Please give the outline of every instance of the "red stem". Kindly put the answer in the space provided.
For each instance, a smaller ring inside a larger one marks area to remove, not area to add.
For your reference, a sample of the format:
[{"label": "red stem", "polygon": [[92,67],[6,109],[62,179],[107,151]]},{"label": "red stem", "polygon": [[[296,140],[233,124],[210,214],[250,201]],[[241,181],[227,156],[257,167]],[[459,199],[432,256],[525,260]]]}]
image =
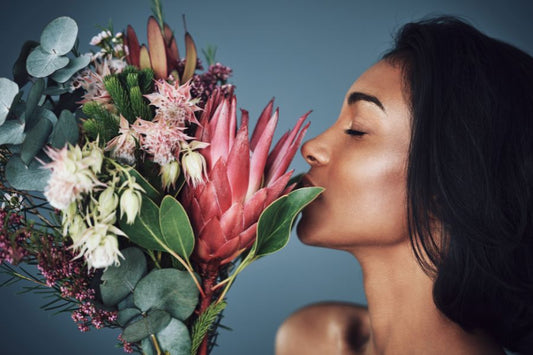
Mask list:
[{"label": "red stem", "polygon": [[[203,288],[205,296],[201,298],[200,306],[198,316],[204,313],[206,309],[210,306],[214,298],[214,293],[212,289],[216,280],[218,273],[216,269],[212,270],[207,269],[204,274],[203,281]],[[198,350],[197,355],[208,355],[208,345],[210,336],[210,332],[207,332]]]}]

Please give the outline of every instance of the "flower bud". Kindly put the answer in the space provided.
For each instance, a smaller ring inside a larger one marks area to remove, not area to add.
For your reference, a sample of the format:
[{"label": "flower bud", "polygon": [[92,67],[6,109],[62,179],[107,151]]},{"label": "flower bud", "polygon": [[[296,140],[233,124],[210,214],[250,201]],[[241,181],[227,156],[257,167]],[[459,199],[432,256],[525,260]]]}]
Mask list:
[{"label": "flower bud", "polygon": [[163,188],[168,190],[172,185],[173,189],[180,173],[180,167],[178,162],[176,161],[172,161],[168,163],[161,166],[162,183],[163,187]]},{"label": "flower bud", "polygon": [[87,155],[87,152],[85,152],[83,162],[89,166],[95,174],[96,173],[100,173],[103,161],[104,156],[102,151],[99,147],[95,145],[91,145],[92,146],[88,147],[89,150]]},{"label": "flower bud", "polygon": [[75,215],[72,221],[69,226],[69,234],[74,244],[77,244],[80,240],[87,227],[83,219],[80,215]]},{"label": "flower bud", "polygon": [[[114,215],[119,202],[117,194],[115,192],[114,187],[110,186],[103,191],[99,196],[98,201],[98,205],[97,210],[98,208],[99,215],[102,219],[106,219],[109,215],[113,214]],[[114,221],[109,222],[114,224]]]},{"label": "flower bud", "polygon": [[86,260],[88,264],[89,268],[106,268],[113,264],[118,265],[119,261],[118,257],[119,255],[124,258],[120,252],[118,248],[118,241],[116,236],[108,234],[102,238],[101,243],[86,254]]},{"label": "flower bud", "polygon": [[181,160],[184,172],[188,182],[195,186],[203,182],[203,177],[205,173],[206,169],[206,163],[205,159],[202,154],[195,151],[186,151],[183,155]]},{"label": "flower bud", "polygon": [[125,212],[127,218],[126,223],[133,224],[136,217],[140,212],[141,204],[142,201],[140,192],[137,191],[132,188],[127,188],[122,194],[120,200],[120,207],[121,211],[120,215],[121,219]]}]

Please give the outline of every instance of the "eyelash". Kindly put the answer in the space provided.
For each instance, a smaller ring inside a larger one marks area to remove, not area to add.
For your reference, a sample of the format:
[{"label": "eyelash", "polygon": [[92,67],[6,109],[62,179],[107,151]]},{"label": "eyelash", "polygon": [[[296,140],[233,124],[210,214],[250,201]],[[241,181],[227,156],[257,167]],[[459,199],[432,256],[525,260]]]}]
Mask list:
[{"label": "eyelash", "polygon": [[351,129],[346,129],[345,132],[346,134],[358,137],[365,135],[367,133]]}]

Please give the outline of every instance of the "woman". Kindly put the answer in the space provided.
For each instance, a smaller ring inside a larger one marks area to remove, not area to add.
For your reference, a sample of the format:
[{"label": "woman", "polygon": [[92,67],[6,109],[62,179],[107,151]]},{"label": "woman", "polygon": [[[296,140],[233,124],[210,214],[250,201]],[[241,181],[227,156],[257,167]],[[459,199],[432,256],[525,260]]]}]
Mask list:
[{"label": "woman", "polygon": [[405,25],[399,32],[394,49],[353,83],[346,96],[338,119],[327,131],[303,145],[302,154],[311,167],[302,184],[326,187],[324,193],[304,210],[297,234],[305,244],[347,250],[361,263],[368,308],[350,304],[324,303],[303,308],[287,319],[277,333],[276,354],[504,354],[503,348],[527,354],[533,352],[533,58],[512,46],[488,37],[458,19],[442,17]]}]

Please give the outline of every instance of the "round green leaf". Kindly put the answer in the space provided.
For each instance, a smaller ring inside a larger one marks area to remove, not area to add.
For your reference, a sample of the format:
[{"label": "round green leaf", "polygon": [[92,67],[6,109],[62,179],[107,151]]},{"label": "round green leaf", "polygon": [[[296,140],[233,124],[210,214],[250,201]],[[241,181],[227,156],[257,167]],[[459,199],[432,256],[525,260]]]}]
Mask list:
[{"label": "round green leaf", "polygon": [[55,72],[51,77],[55,81],[59,83],[64,83],[72,77],[75,73],[84,68],[89,64],[91,59],[89,55],[82,55],[71,60],[67,66]]},{"label": "round green leaf", "polygon": [[77,143],[79,133],[77,121],[75,117],[71,112],[67,110],[63,110],[61,113],[57,123],[54,128],[50,136],[50,142],[53,147],[58,148],[62,148],[65,144],[70,143],[74,145]]},{"label": "round green leaf", "polygon": [[38,78],[32,86],[29,92],[26,104],[26,117],[31,117],[34,111],[38,105],[44,91],[45,85],[44,79]]},{"label": "round green leaf", "polygon": [[58,120],[54,113],[49,109],[42,106],[37,106],[32,115],[33,116],[25,116],[26,131],[32,130],[35,125],[41,120],[45,119],[49,121],[53,127],[56,125]]},{"label": "round green leaf", "polygon": [[[188,329],[182,322],[174,318],[170,322],[166,327],[156,334],[155,334],[160,347],[163,353],[167,352],[171,355],[190,355],[191,351],[191,341]],[[146,355],[155,355],[154,347],[151,338],[144,338],[141,344],[143,351]]]},{"label": "round green leaf", "polygon": [[50,169],[43,168],[43,166],[37,160],[32,160],[27,167],[18,155],[13,155],[6,165],[6,176],[7,180],[12,187],[19,190],[38,191],[43,191],[46,186],[51,173]]},{"label": "round green leaf", "polygon": [[136,306],[143,311],[147,311],[151,309],[161,309],[167,311],[175,318],[182,320],[187,319],[193,312],[198,302],[198,296],[199,292],[188,272],[182,271],[175,269],[159,269],[153,271],[140,280],[134,291],[134,301]]},{"label": "round green leaf", "polygon": [[131,247],[121,251],[125,259],[121,261],[119,266],[109,266],[103,273],[101,279],[100,290],[103,302],[106,306],[111,306],[115,305],[128,296],[134,290],[135,286],[147,270],[146,258],[141,250],[135,247]]},{"label": "round green leaf", "polygon": [[121,327],[125,327],[127,323],[128,323],[138,316],[141,315],[141,311],[139,309],[135,308],[128,308],[121,310],[118,312],[118,316],[117,321],[118,323]]},{"label": "round green leaf", "polygon": [[0,145],[9,144],[20,144],[24,142],[25,136],[24,130],[25,124],[16,120],[9,120],[3,124],[0,128]]},{"label": "round green leaf", "polygon": [[160,225],[163,238],[164,241],[168,247],[177,253],[183,258],[187,260],[193,251],[195,239],[193,230],[186,212],[182,205],[173,197],[167,194],[163,199],[160,207],[159,216]]},{"label": "round green leaf", "polygon": [[269,205],[262,213],[259,219],[257,229],[257,237],[252,250],[256,257],[262,256],[276,252],[285,246],[289,239],[292,225],[294,220],[297,215],[304,207],[315,199],[323,190],[323,188],[317,187],[307,187],[298,189],[286,195],[279,198]]},{"label": "round green leaf", "polygon": [[14,99],[17,95],[19,91],[18,85],[14,82],[6,78],[0,78],[0,126],[4,123]]},{"label": "round green leaf", "polygon": [[133,293],[130,293],[129,295],[117,304],[117,306],[118,310],[122,310],[128,308],[136,308],[133,299]]},{"label": "round green leaf", "polygon": [[130,342],[137,342],[151,335],[151,334],[155,334],[161,330],[171,322],[171,316],[167,312],[160,310],[152,310],[143,318],[127,326],[124,330],[122,336],[125,341]]},{"label": "round green leaf", "polygon": [[59,17],[51,21],[44,29],[41,35],[41,46],[45,52],[59,56],[67,54],[73,47],[76,41],[78,31],[78,27],[75,21],[71,17],[62,16],[64,17]]},{"label": "round green leaf", "polygon": [[31,130],[27,133],[26,138],[23,143],[20,155],[22,160],[25,164],[29,164],[46,143],[50,134],[52,130],[52,123],[47,119],[40,119]]},{"label": "round green leaf", "polygon": [[69,58],[60,56],[53,54],[47,53],[40,45],[31,52],[27,59],[26,68],[29,74],[33,76],[38,78],[42,78],[46,77],[50,75],[56,71],[67,66],[69,62]]}]

